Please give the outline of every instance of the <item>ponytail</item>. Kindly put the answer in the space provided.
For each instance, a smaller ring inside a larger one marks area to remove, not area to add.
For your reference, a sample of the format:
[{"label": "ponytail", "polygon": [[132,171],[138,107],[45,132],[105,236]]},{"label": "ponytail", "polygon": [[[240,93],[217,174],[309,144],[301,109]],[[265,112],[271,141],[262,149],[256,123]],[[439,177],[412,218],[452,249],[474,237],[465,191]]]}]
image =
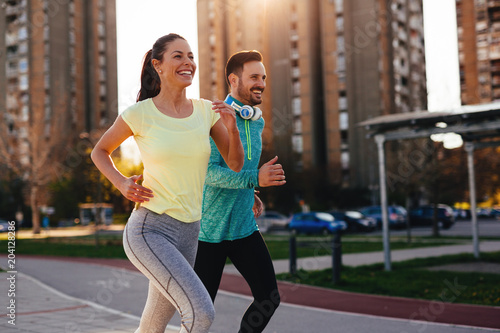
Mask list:
[{"label": "ponytail", "polygon": [[161,80],[152,63],[152,59],[156,59],[162,61],[164,52],[166,51],[168,44],[177,39],[181,39],[185,40],[183,37],[177,34],[172,33],[159,38],[154,44],[152,49],[148,51],[144,57],[143,67],[141,74],[141,86],[137,98],[137,102],[157,96],[160,92],[161,88]]},{"label": "ponytail", "polygon": [[161,82],[158,74],[152,64],[152,50],[149,50],[145,55],[141,75],[141,87],[137,97],[137,102],[150,98],[154,97],[160,93],[161,87]]}]

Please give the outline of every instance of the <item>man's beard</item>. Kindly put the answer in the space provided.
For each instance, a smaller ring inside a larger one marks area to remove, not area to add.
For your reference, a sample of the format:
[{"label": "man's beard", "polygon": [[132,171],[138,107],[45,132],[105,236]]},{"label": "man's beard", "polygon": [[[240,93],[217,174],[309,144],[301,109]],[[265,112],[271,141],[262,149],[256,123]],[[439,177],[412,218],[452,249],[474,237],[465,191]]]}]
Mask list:
[{"label": "man's beard", "polygon": [[[254,98],[253,99],[251,91],[246,89],[243,84],[241,79],[239,79],[239,83],[237,91],[238,95],[240,98],[244,98],[248,103],[244,103],[251,106],[253,106],[258,105],[262,103],[262,101]],[[243,102],[245,101],[240,101]]]}]

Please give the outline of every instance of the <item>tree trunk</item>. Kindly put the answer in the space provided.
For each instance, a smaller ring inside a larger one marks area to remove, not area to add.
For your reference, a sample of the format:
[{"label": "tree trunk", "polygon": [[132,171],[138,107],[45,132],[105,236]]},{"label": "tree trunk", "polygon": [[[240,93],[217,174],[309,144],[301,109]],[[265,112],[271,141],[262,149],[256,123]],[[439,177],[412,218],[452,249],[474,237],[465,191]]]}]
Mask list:
[{"label": "tree trunk", "polygon": [[30,203],[32,210],[32,222],[33,234],[40,234],[41,230],[40,225],[40,219],[38,203],[38,185],[33,185],[31,186],[30,199]]}]

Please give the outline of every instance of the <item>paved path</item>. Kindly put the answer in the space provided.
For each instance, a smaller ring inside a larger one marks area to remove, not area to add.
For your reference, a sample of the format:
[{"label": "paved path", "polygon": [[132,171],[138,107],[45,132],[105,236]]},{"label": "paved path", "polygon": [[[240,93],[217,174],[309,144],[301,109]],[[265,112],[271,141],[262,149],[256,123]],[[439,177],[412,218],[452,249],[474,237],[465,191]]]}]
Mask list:
[{"label": "paved path", "polygon": [[[9,273],[0,273],[0,331],[4,333],[25,332],[52,333],[65,332],[122,333],[135,331],[146,294],[147,282],[127,260],[53,257],[17,256],[18,270],[15,283],[15,297],[3,297],[9,294]],[[483,332],[500,331],[500,308],[446,303],[440,300],[428,301],[350,293],[279,282],[283,302],[265,331],[278,333],[329,332],[339,331],[346,332],[395,333],[408,332],[444,333],[453,332]],[[250,301],[248,287],[241,277],[229,267],[224,275],[220,292],[216,301],[217,318],[212,328],[214,333],[235,332],[242,313]],[[472,252],[472,246],[453,246],[393,251],[393,261],[411,257],[433,256],[462,252]],[[383,261],[380,253],[343,255],[343,263],[352,266]],[[328,268],[330,261],[318,257],[299,260],[299,267],[314,269]],[[16,326],[9,324],[9,302],[13,298],[16,302]],[[500,251],[500,242],[481,242],[481,251]],[[0,266],[5,267],[5,256],[1,256]],[[177,327],[169,327],[168,333],[177,332]],[[276,262],[278,270],[280,266],[285,262]],[[289,268],[286,260],[285,271]]]}]

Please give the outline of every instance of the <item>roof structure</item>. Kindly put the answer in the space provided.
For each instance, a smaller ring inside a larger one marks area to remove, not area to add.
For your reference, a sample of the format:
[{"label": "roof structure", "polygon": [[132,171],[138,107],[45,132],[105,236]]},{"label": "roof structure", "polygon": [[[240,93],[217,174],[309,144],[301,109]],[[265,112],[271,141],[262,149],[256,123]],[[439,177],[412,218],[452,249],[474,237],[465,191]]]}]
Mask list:
[{"label": "roof structure", "polygon": [[472,214],[472,232],[474,252],[474,257],[479,258],[479,247],[477,217],[474,213],[476,209],[476,197],[474,163],[474,150],[479,148],[500,146],[500,102],[485,104],[463,106],[459,108],[441,112],[420,111],[408,113],[403,113],[381,116],[361,122],[358,126],[363,126],[368,132],[368,137],[374,138],[378,146],[379,166],[380,194],[382,210],[385,265],[386,271],[391,269],[389,233],[387,209],[386,169],[384,145],[385,141],[412,139],[427,137],[435,134],[454,133],[460,135],[465,143],[464,147],[467,153],[467,159],[469,174],[470,201]]},{"label": "roof structure", "polygon": [[500,102],[487,104],[462,106],[462,107],[442,112],[419,111],[415,112],[394,114],[376,117],[360,123],[359,125],[367,129],[370,137],[380,134],[383,135],[386,141],[416,138],[429,136],[433,134],[450,133],[455,133],[461,135],[464,141],[476,141],[488,138],[500,137]]}]

